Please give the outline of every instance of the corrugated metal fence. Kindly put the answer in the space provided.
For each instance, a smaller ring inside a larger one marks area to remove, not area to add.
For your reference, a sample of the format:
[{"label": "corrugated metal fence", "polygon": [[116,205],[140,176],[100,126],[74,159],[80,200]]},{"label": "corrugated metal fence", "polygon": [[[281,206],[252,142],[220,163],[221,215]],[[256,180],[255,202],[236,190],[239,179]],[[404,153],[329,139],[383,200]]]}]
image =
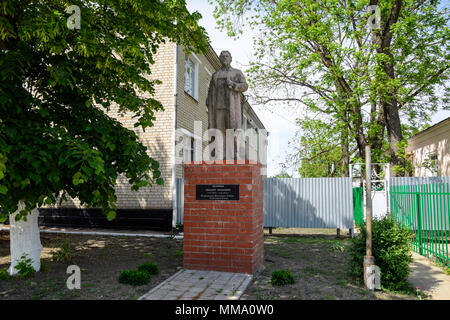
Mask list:
[{"label": "corrugated metal fence", "polygon": [[264,178],[264,225],[267,227],[287,227],[310,228],[353,228],[353,212],[352,185],[351,178]]},{"label": "corrugated metal fence", "polygon": [[[348,229],[353,228],[353,199],[351,178],[264,178],[264,227],[271,227],[325,228],[337,228]],[[182,224],[183,208],[183,183],[182,179],[177,179],[177,223]]]}]

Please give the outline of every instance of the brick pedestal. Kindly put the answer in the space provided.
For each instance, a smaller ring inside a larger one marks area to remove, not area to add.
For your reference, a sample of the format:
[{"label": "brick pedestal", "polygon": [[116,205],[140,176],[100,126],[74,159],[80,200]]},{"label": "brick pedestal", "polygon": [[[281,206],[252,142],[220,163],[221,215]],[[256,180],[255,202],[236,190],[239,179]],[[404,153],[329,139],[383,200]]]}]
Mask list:
[{"label": "brick pedestal", "polygon": [[[230,164],[207,164],[203,162],[194,162],[186,163],[184,169],[184,244],[183,248],[184,256],[184,268],[189,269],[211,270],[252,274],[261,266],[264,257],[263,250],[264,241],[263,224],[263,184],[260,164],[251,164],[247,161],[244,165],[236,163]],[[196,184],[239,184],[239,200],[196,200]]]}]

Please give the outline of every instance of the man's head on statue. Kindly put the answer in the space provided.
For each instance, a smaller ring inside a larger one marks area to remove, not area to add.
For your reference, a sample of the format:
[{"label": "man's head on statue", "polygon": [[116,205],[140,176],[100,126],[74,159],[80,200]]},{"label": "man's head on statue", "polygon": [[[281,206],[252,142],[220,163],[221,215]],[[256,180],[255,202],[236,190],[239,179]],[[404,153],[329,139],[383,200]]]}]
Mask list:
[{"label": "man's head on statue", "polygon": [[231,63],[232,59],[232,57],[229,51],[222,51],[219,56],[219,60],[221,61],[223,67],[229,67]]}]

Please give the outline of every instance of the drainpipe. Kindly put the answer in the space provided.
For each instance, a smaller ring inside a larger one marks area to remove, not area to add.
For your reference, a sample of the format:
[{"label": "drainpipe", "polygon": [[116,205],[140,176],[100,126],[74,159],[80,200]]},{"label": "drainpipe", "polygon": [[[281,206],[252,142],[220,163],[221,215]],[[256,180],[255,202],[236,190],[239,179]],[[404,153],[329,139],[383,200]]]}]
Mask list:
[{"label": "drainpipe", "polygon": [[175,146],[176,142],[176,137],[177,115],[177,89],[178,67],[178,47],[175,43],[174,79],[174,108],[173,123],[172,127],[173,131],[173,138],[172,161],[172,206],[173,210],[172,221],[172,227],[175,228],[177,221],[177,203],[176,180],[176,150]]}]

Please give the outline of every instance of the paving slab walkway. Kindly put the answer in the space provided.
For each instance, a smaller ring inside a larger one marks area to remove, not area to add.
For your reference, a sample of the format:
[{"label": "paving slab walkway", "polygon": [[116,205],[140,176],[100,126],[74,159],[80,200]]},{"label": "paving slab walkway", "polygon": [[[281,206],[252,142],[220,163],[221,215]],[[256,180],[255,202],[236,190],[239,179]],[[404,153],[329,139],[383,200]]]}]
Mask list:
[{"label": "paving slab walkway", "polygon": [[412,272],[408,280],[415,287],[419,287],[421,291],[432,295],[432,300],[450,300],[450,275],[445,274],[442,269],[434,265],[425,257],[413,252],[413,257],[414,261],[411,265]]},{"label": "paving slab walkway", "polygon": [[182,269],[151,290],[146,294],[139,298],[139,300],[238,300],[252,280],[252,275],[239,273]]}]

